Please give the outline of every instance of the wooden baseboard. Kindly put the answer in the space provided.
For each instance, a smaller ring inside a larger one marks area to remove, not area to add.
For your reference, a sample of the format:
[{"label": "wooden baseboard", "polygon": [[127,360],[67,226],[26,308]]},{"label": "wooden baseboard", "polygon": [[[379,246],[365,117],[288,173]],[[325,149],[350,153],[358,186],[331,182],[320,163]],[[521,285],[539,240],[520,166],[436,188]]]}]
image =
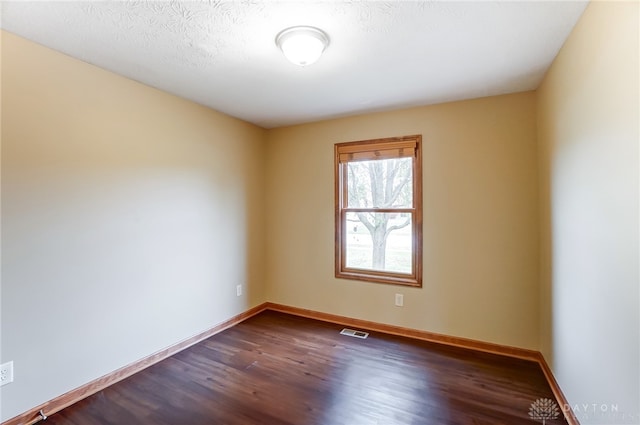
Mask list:
[{"label": "wooden baseboard", "polygon": [[50,415],[59,411],[126,378],[187,348],[241,322],[265,310],[267,303],[263,303],[231,318],[205,331],[157,352],[79,387],[31,409],[24,413],[2,423],[1,425],[31,425],[40,421],[41,417],[39,413],[42,409],[45,415]]},{"label": "wooden baseboard", "polygon": [[268,302],[266,305],[266,309],[314,319],[361,329],[373,331],[454,346],[472,350],[514,357],[535,362],[539,364],[556,399],[557,404],[562,410],[569,425],[580,425],[573,411],[565,407],[569,405],[552,372],[541,353],[537,351],[458,337],[451,336],[419,330],[346,317]]},{"label": "wooden baseboard", "polygon": [[568,424],[571,425],[580,425],[578,420],[574,412],[570,407],[570,405],[555,378],[542,353],[538,352],[538,358],[537,360],[545,375],[547,381],[553,392],[557,403],[561,409]]},{"label": "wooden baseboard", "polygon": [[425,331],[346,317],[278,304],[267,302],[266,309],[277,311],[314,319],[383,333],[401,336],[443,344],[485,352],[519,358],[533,361],[537,361],[539,356],[539,352],[531,350],[503,345],[486,342],[464,338],[451,336]]},{"label": "wooden baseboard", "polygon": [[32,425],[42,420],[39,414],[41,410],[48,416],[132,375],[193,345],[241,322],[267,309],[351,327],[427,341],[533,361],[539,364],[569,425],[580,425],[572,409],[566,409],[568,403],[552,372],[541,353],[537,351],[435,333],[374,322],[310,310],[274,303],[266,302],[233,317],[201,333],[148,356],[144,358],[33,408],[26,412],[2,423],[1,425]]}]

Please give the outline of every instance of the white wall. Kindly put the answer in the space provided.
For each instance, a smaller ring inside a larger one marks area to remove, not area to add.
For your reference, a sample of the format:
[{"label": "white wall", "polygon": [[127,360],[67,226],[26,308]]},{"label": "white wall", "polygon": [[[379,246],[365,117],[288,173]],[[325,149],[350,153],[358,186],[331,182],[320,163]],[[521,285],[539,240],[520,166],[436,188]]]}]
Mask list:
[{"label": "white wall", "polygon": [[[14,360],[16,381],[0,389],[3,421],[100,376],[207,329],[265,300],[262,282],[263,260],[263,183],[264,130],[102,70],[3,32],[2,48],[2,362]],[[245,284],[245,296],[236,297],[236,284]]]},{"label": "white wall", "polygon": [[547,74],[539,91],[538,120],[541,167],[542,244],[541,291],[541,347],[570,403],[577,406],[577,415],[582,424],[640,423],[640,396],[639,201],[640,89],[639,46],[640,7],[638,2],[591,2]]}]

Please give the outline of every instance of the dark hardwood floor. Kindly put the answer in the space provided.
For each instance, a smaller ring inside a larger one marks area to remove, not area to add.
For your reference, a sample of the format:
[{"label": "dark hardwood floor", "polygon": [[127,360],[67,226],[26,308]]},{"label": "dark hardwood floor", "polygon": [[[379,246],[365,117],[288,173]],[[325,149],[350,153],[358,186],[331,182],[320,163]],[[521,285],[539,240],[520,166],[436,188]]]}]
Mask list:
[{"label": "dark hardwood floor", "polygon": [[[270,311],[266,311],[175,355],[62,411],[50,416],[46,423],[64,425],[149,424],[157,425],[274,424],[371,425],[420,424],[529,425],[536,423],[528,416],[531,403],[540,398],[554,398],[538,363],[372,332],[367,340],[340,335],[341,326]],[[561,415],[557,420],[546,420],[547,425],[566,423]]]}]

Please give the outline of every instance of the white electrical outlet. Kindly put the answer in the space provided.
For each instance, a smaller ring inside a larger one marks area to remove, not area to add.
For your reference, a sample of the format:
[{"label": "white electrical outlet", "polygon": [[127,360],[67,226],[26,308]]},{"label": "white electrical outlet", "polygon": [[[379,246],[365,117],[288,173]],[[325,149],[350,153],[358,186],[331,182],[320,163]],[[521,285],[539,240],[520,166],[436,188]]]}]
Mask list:
[{"label": "white electrical outlet", "polygon": [[2,386],[10,383],[13,382],[14,378],[13,367],[13,361],[11,361],[0,365],[0,386]]},{"label": "white electrical outlet", "polygon": [[242,284],[240,284],[236,286],[236,292],[237,296],[241,296],[242,294]]},{"label": "white electrical outlet", "polygon": [[395,294],[395,305],[401,307],[403,306],[403,294]]}]

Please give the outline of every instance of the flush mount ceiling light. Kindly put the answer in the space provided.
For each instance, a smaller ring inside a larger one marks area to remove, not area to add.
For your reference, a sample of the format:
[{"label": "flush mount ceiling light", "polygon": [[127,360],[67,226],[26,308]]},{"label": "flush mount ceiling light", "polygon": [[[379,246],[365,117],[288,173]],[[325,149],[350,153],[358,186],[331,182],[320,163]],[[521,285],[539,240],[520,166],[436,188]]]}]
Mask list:
[{"label": "flush mount ceiling light", "polygon": [[282,51],[287,59],[296,65],[303,66],[311,65],[317,61],[329,43],[329,39],[326,33],[317,28],[308,26],[296,26],[284,30],[277,34],[275,41],[277,45]]}]

